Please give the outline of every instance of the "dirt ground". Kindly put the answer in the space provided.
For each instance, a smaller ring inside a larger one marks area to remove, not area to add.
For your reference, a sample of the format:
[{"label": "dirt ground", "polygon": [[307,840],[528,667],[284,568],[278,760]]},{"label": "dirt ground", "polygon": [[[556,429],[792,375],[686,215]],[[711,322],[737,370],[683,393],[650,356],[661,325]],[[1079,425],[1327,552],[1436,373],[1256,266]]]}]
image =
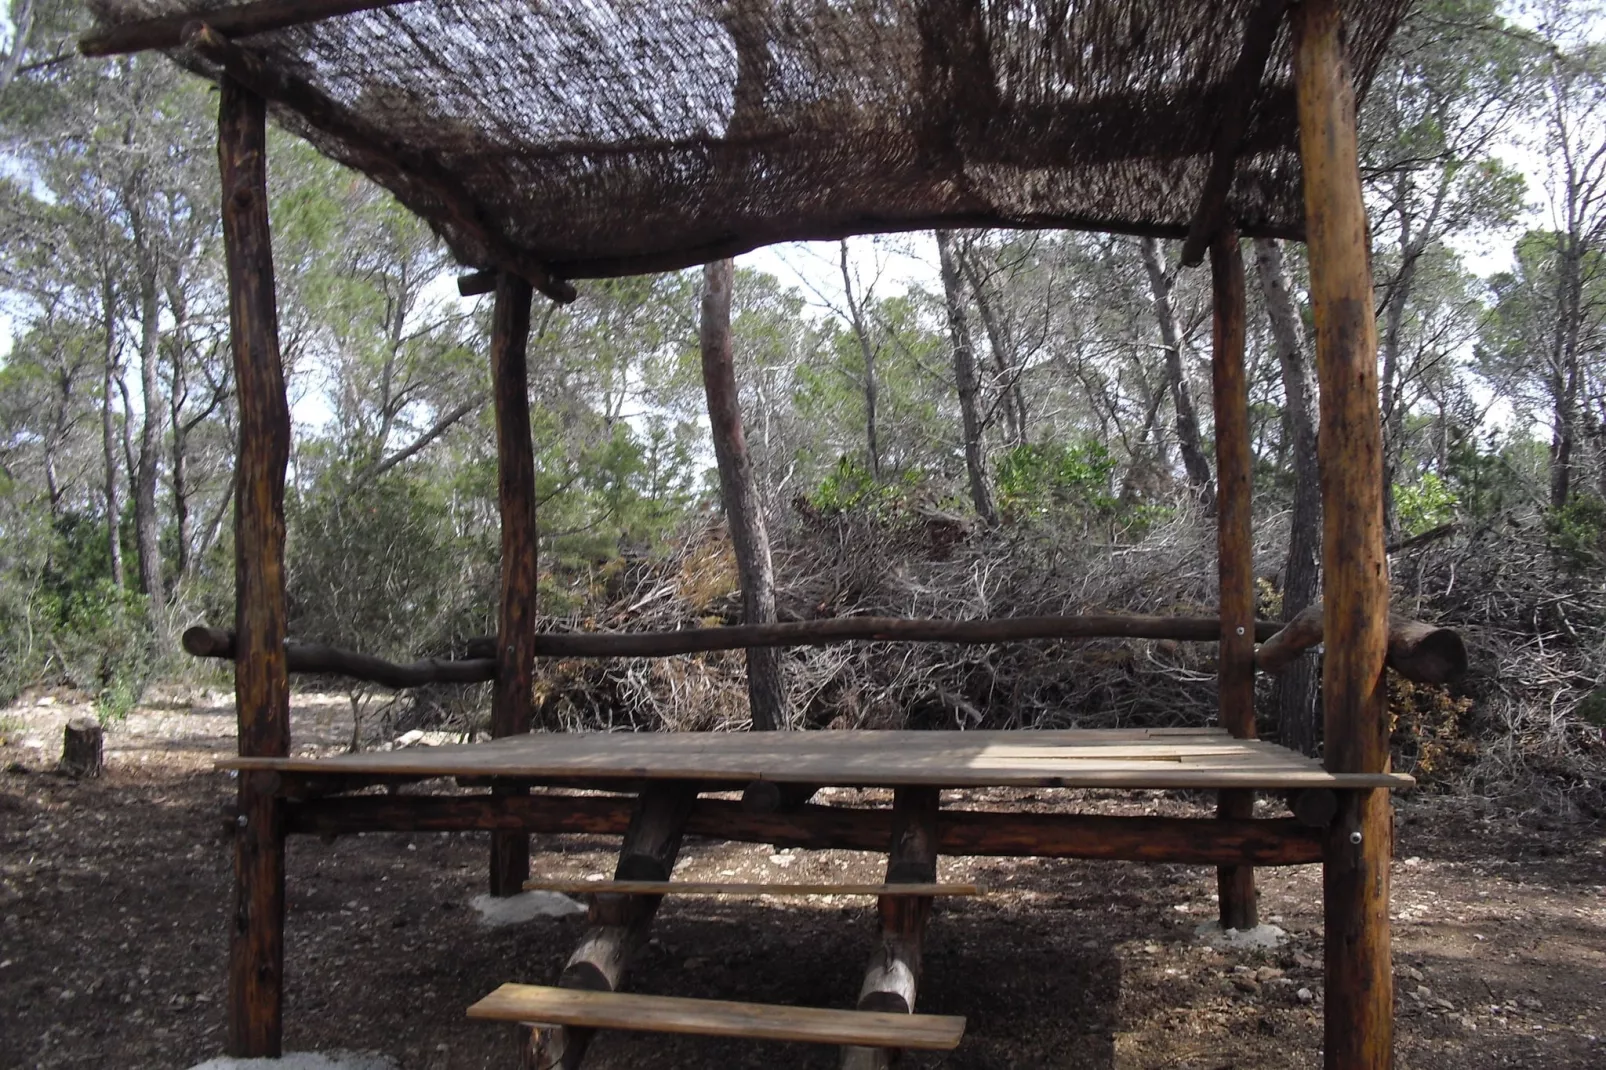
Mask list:
[{"label": "dirt ground", "polygon": [[[184,1068],[221,1052],[230,853],[219,829],[233,783],[210,763],[233,745],[229,698],[202,692],[138,711],[108,735],[108,773],[80,783],[51,773],[65,719],[83,710],[56,696],[23,701],[0,722],[0,1067]],[[929,935],[920,1009],[968,1017],[967,1037],[953,1054],[911,1056],[904,1065],[925,1068],[1273,1068],[1318,1065],[1322,996],[1319,868],[1262,870],[1262,915],[1291,933],[1275,952],[1216,952],[1198,944],[1193,929],[1214,915],[1214,873],[1200,868],[1061,861],[962,859],[941,862],[940,879],[981,881],[997,894],[939,902]],[[1606,829],[1529,827],[1513,817],[1440,801],[1404,799],[1400,811],[1394,897],[1399,1067],[1411,1070],[1606,1068]],[[487,847],[484,835],[386,835],[290,843],[286,1047],[295,1051],[346,1048],[386,1052],[408,1070],[461,1070],[512,1065],[512,1028],[466,1020],[464,1008],[505,980],[552,981],[579,937],[584,917],[540,918],[512,929],[482,929],[468,902],[484,888]],[[668,899],[632,981],[636,991],[841,1007],[852,1005],[872,939],[872,902],[824,898],[797,901]],[[830,1048],[611,1033],[600,1036],[586,1065],[605,1070],[701,1067],[834,1067]],[[882,858],[854,852],[804,852],[689,841],[677,878],[878,881]],[[1042,791],[1020,797],[1037,805],[1109,812],[1202,813],[1202,801],[1160,792],[1112,796]],[[615,844],[593,839],[536,837],[536,872],[559,878],[611,871]],[[297,749],[338,747],[350,738],[350,713],[341,700],[303,696],[295,711]],[[990,793],[951,792],[944,801],[982,808],[1003,800]],[[843,791],[822,802],[866,801]]]}]

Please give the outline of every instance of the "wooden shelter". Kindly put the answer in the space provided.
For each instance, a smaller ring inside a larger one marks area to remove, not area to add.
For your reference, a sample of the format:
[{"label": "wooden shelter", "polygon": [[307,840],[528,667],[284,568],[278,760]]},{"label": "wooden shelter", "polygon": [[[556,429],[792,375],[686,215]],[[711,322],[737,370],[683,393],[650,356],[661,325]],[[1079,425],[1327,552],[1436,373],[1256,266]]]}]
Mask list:
[{"label": "wooden shelter", "polygon": [[[185,637],[191,651],[235,659],[239,726],[235,923],[230,953],[228,1050],[240,1056],[277,1055],[282,1035],[285,836],[389,830],[492,830],[491,890],[510,895],[529,879],[529,832],[621,834],[617,882],[598,886],[592,928],[554,988],[505,985],[471,1013],[539,1024],[521,1049],[532,1065],[577,1067],[595,1027],[649,1028],[843,1043],[845,1067],[886,1065],[897,1048],[957,1045],[963,1021],[914,1014],[924,933],[941,853],[1184,862],[1218,867],[1223,924],[1255,924],[1254,865],[1324,866],[1327,1067],[1376,1068],[1391,1064],[1393,995],[1389,953],[1390,791],[1411,781],[1389,772],[1383,668],[1445,657],[1425,630],[1389,620],[1372,293],[1356,145],[1355,107],[1406,0],[266,0],[231,7],[193,0],[91,0],[101,26],[80,43],[89,56],[158,48],[221,85],[218,145],[240,423],[236,518],[237,616],[233,632],[201,628]],[[966,226],[1098,229],[1184,239],[1184,263],[1210,258],[1215,301],[1213,358],[1219,476],[1221,610],[1218,619],[1077,618],[983,621],[837,621],[631,636],[537,634],[534,472],[524,363],[533,291],[570,301],[570,280],[680,268],[779,241]],[[375,178],[433,226],[467,267],[464,292],[495,291],[491,365],[500,467],[503,572],[499,633],[475,659],[401,666],[286,640],[282,504],[290,431],[278,342],[266,182],[267,112],[333,157]],[[820,733],[636,737],[530,735],[531,679],[537,657],[639,655],[870,638],[975,642],[1124,635],[1220,641],[1220,728],[1170,732]],[[886,883],[855,889],[879,896],[882,931],[854,1011],[711,1004],[622,993],[631,951],[644,940],[684,836],[887,851]],[[1321,393],[1325,613],[1277,652],[1326,638],[1323,763],[1253,739],[1255,642],[1271,635],[1253,619],[1242,235],[1307,241]],[[492,743],[309,761],[289,757],[288,672],[332,668],[401,686],[428,680],[494,680]],[[1220,793],[1217,819],[1173,819],[943,810],[940,789],[969,785],[1209,788]],[[825,784],[893,787],[890,811],[813,805],[799,801]],[[484,794],[358,795],[360,788],[443,776]],[[1295,817],[1255,819],[1254,792],[1293,792]],[[751,806],[699,794],[747,787]]]}]

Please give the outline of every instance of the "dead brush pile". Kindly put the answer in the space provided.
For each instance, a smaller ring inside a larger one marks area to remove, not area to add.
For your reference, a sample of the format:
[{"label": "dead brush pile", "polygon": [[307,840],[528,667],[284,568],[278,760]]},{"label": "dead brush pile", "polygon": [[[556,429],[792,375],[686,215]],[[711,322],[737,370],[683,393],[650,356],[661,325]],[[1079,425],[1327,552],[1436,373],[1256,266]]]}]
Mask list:
[{"label": "dead brush pile", "polygon": [[1395,744],[1430,782],[1507,807],[1537,808],[1568,816],[1606,815],[1606,669],[1606,558],[1594,547],[1578,545],[1545,519],[1503,519],[1397,554],[1392,564],[1396,606],[1415,616],[1452,625],[1466,637],[1471,670],[1451,691],[1391,681],[1391,710],[1395,718]]},{"label": "dead brush pile", "polygon": [[[1468,678],[1448,690],[1390,678],[1390,706],[1397,768],[1416,774],[1426,787],[1577,815],[1603,812],[1602,774],[1606,771],[1606,692],[1600,668],[1606,636],[1606,571],[1557,552],[1542,523],[1491,526],[1403,551],[1392,560],[1397,609],[1463,629],[1473,662]],[[1216,603],[1214,525],[1182,512],[1133,539],[1039,524],[984,531],[938,513],[793,515],[776,533],[778,604],[783,621],[848,616],[969,618],[1110,612],[1211,615]],[[1204,725],[1215,719],[1215,646],[1164,641],[1105,640],[998,645],[856,643],[788,650],[784,662],[793,726],[805,728],[1021,728]],[[555,730],[741,730],[748,725],[743,656],[739,651],[658,659],[568,660],[543,663],[538,684],[538,723]],[[667,555],[612,566],[596,587],[596,610],[549,623],[554,628],[664,630],[740,623],[735,563],[722,527],[706,525]],[[1286,537],[1285,515],[1257,524],[1257,572],[1274,577]],[[1279,615],[1275,582],[1262,582],[1262,616]],[[1270,709],[1271,680],[1261,678],[1262,712]],[[1275,739],[1277,724],[1262,717],[1262,734]]]},{"label": "dead brush pile", "polygon": [[[793,516],[776,532],[775,567],[781,620],[855,616],[970,618],[1111,612],[1209,616],[1216,602],[1214,529],[1189,515],[1167,521],[1133,543],[1068,535],[1045,524],[982,531],[940,513],[810,512]],[[980,645],[861,643],[791,649],[783,658],[793,725],[808,728],[993,728],[1207,724],[1214,720],[1214,645],[1158,641],[1109,640]],[[738,730],[748,724],[743,656],[734,652],[660,659],[568,660],[543,665],[537,719],[552,729]],[[708,527],[691,534],[674,554],[622,568],[606,582],[606,608],[552,626],[639,630],[663,630],[740,623],[736,567],[722,528]]]}]

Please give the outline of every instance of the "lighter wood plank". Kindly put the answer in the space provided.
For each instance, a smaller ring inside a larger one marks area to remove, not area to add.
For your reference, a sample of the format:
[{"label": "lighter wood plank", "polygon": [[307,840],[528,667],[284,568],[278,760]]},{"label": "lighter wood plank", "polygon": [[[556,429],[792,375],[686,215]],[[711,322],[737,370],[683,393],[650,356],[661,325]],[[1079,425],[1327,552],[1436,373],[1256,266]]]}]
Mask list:
[{"label": "lighter wood plank", "polygon": [[1218,730],[1159,734],[1143,739],[1128,731],[1101,740],[1095,730],[983,732],[610,733],[532,734],[473,744],[323,758],[230,758],[218,763],[219,768],[279,770],[294,773],[537,778],[550,781],[677,779],[736,784],[759,780],[832,786],[1199,788],[1243,787],[1270,790],[1305,787],[1406,789],[1414,783],[1407,775],[1376,773],[1331,773],[1307,757],[1270,743],[1233,739]]},{"label": "lighter wood plank", "polygon": [[818,1043],[932,1050],[952,1050],[964,1035],[965,1018],[916,1014],[894,1014],[783,1006],[623,993],[609,993],[506,983],[467,1010],[470,1018],[502,1021]]},{"label": "lighter wood plank", "polygon": [[558,892],[571,895],[604,894],[712,896],[902,896],[965,897],[989,894],[985,887],[970,883],[780,883],[746,882],[643,881],[563,879],[535,878],[524,883],[524,889]]}]

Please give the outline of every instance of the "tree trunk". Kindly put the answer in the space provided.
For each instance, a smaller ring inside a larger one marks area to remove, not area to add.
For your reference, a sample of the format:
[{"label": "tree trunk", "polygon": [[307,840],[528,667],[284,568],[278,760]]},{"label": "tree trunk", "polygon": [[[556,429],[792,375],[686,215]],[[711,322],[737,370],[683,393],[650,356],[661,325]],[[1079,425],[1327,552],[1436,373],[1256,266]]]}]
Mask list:
[{"label": "tree trunk", "polygon": [[101,418],[104,503],[107,547],[112,580],[120,590],[125,581],[120,534],[121,509],[117,480],[119,468],[117,453],[117,432],[114,413],[113,393],[116,377],[116,299],[108,268],[102,280],[102,325],[104,341]]},{"label": "tree trunk", "polygon": [[965,455],[971,499],[979,517],[987,525],[996,525],[997,519],[987,481],[982,427],[977,408],[978,386],[972,337],[960,286],[959,269],[951,231],[937,230],[936,234],[952,344],[956,385],[961,411]]},{"label": "tree trunk", "polygon": [[1175,410],[1178,445],[1188,477],[1208,515],[1214,515],[1215,496],[1209,464],[1203,450],[1198,420],[1182,363],[1181,339],[1170,298],[1172,285],[1167,277],[1158,240],[1144,237],[1141,242],[1142,256],[1151,286],[1155,312],[1166,357],[1166,375]]},{"label": "tree trunk", "polygon": [[881,465],[877,421],[878,385],[876,370],[876,355],[868,334],[861,307],[854,296],[848,258],[848,243],[844,238],[840,243],[840,259],[845,297],[852,327],[861,350],[865,370],[863,383],[866,417],[866,441],[869,466],[872,476],[879,479]]},{"label": "tree trunk", "polygon": [[63,752],[59,765],[61,772],[76,778],[89,778],[98,777],[103,767],[103,733],[101,725],[94,717],[75,717],[68,722],[64,730]]},{"label": "tree trunk", "polygon": [[1553,364],[1554,423],[1551,453],[1550,493],[1551,507],[1559,509],[1566,505],[1572,491],[1573,456],[1577,432],[1580,384],[1579,339],[1582,316],[1582,251],[1576,235],[1566,234],[1558,238],[1558,286],[1557,317]]},{"label": "tree trunk", "polygon": [[988,292],[984,280],[971,255],[963,255],[961,261],[965,275],[973,294],[993,358],[995,372],[998,377],[1000,399],[1011,441],[1018,445],[1027,445],[1027,410],[1019,374],[1013,366],[1007,333]]},{"label": "tree trunk", "polygon": [[176,284],[169,287],[169,302],[174,320],[170,346],[168,416],[171,429],[169,452],[170,478],[175,530],[175,549],[174,572],[177,582],[181,582],[190,568],[190,520],[188,474],[188,436],[190,429],[183,416],[188,392],[185,361],[186,303],[182,288]]},{"label": "tree trunk", "polygon": [[[733,261],[721,260],[705,265],[700,340],[704,383],[724,506],[735,552],[743,595],[744,619],[747,624],[773,623],[777,620],[770,548],[759,494],[744,435],[734,370],[730,324],[734,269]],[[788,727],[778,650],[754,649],[747,651],[748,683],[752,727],[758,731]]]},{"label": "tree trunk", "polygon": [[[1280,365],[1285,398],[1283,417],[1285,437],[1290,444],[1294,479],[1292,512],[1283,586],[1282,620],[1288,621],[1317,600],[1320,580],[1321,534],[1321,500],[1317,453],[1317,428],[1313,405],[1316,392],[1313,367],[1301,342],[1302,330],[1291,296],[1280,243],[1274,239],[1255,240],[1257,272]],[[1279,739],[1284,745],[1314,757],[1318,741],[1317,697],[1320,677],[1314,659],[1306,659],[1277,680]]]},{"label": "tree trunk", "polygon": [[140,360],[143,415],[136,463],[134,494],[136,539],[141,591],[148,595],[152,616],[162,608],[166,601],[160,550],[160,529],[157,511],[158,453],[160,446],[162,415],[157,366],[160,332],[157,275],[152,253],[147,249],[141,252],[148,262],[141,267],[139,283],[141,329]]}]

